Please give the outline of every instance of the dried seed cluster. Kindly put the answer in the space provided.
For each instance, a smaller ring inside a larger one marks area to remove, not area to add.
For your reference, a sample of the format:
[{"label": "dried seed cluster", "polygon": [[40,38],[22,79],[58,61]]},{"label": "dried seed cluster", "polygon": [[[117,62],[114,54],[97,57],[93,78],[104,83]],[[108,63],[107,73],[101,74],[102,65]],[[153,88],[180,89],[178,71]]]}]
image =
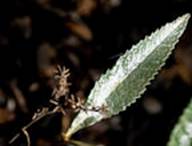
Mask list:
[{"label": "dried seed cluster", "polygon": [[42,109],[38,109],[36,113],[34,115],[32,119],[34,120],[49,112],[62,112],[65,116],[66,112],[66,108],[68,110],[73,110],[73,112],[77,112],[81,110],[85,111],[85,112],[89,111],[102,112],[106,111],[106,107],[105,106],[99,107],[88,107],[84,105],[84,100],[78,97],[75,97],[72,93],[70,96],[70,92],[69,87],[71,84],[72,83],[68,82],[68,78],[70,75],[69,69],[65,68],[66,67],[60,68],[62,67],[58,66],[56,72],[55,70],[55,74],[54,78],[56,82],[56,85],[54,89],[53,88],[52,98],[49,100],[50,104],[54,106],[54,107],[50,109],[49,107],[43,107]]},{"label": "dried seed cluster", "polygon": [[69,69],[64,68],[66,67],[60,68],[62,67],[58,66],[56,71],[55,72],[56,87],[54,89],[52,95],[57,102],[59,98],[63,96],[65,96],[69,94],[69,86],[72,84],[68,82],[68,77],[70,76]]}]

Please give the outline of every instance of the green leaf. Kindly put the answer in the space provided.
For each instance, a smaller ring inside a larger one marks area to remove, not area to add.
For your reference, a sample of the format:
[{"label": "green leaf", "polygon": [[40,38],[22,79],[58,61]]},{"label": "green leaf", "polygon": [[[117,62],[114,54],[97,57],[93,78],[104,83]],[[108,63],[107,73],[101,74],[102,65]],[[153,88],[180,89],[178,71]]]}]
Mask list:
[{"label": "green leaf", "polygon": [[136,45],[133,46],[130,51],[126,51],[125,54],[120,57],[113,68],[105,73],[96,83],[89,96],[87,101],[85,105],[88,107],[99,107],[106,106],[108,110],[104,113],[91,111],[80,111],[80,112],[73,121],[71,126],[65,134],[66,139],[76,132],[81,129],[92,125],[101,120],[115,115],[124,110],[133,103],[139,98],[144,91],[145,91],[146,87],[154,77],[165,62],[165,61],[171,53],[179,38],[185,30],[190,15],[186,14],[171,23],[169,23],[160,29],[153,33],[148,37],[141,41]]},{"label": "green leaf", "polygon": [[171,136],[170,137],[170,141],[169,141],[167,146],[192,146],[192,99],[189,104],[184,111],[184,112],[180,118],[178,123],[176,125],[172,132]]}]

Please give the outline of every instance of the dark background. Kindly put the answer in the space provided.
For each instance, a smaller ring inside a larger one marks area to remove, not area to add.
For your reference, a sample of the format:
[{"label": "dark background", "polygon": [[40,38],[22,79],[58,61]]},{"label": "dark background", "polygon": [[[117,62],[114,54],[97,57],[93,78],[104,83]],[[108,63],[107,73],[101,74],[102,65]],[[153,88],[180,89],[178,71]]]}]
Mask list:
[{"label": "dark background", "polygon": [[[37,109],[47,105],[49,99],[54,85],[52,81],[53,76],[52,72],[57,64],[64,66],[70,69],[71,73],[70,81],[72,82],[71,93],[82,98],[87,96],[94,83],[107,68],[111,67],[122,53],[157,28],[173,20],[187,12],[191,13],[192,5],[192,0],[82,0],[1,0],[0,3],[0,145],[3,146],[26,124],[31,121],[33,114]],[[174,52],[170,57],[164,67],[156,78],[148,88],[147,92],[136,103],[126,110],[113,118],[99,123],[92,127],[83,130],[74,135],[74,139],[81,140],[88,143],[99,144],[110,146],[165,146],[169,138],[170,133],[179,116],[189,101],[192,94],[192,27],[191,20],[187,29]],[[34,146],[59,146],[64,145],[59,137],[62,127],[67,127],[73,117],[69,116],[62,118],[61,114],[57,114],[43,119],[29,129],[29,133]],[[12,145],[22,146],[26,145],[26,140],[23,135]]]}]

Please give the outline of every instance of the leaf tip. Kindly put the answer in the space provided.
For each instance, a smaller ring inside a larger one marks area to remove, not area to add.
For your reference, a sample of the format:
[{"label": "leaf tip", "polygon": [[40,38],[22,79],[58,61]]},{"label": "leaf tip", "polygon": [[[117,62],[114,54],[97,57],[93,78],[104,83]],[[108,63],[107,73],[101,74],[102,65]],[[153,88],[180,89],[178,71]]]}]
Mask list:
[{"label": "leaf tip", "polygon": [[182,16],[183,18],[184,19],[188,21],[190,19],[191,15],[190,13],[187,13]]},{"label": "leaf tip", "polygon": [[181,21],[185,22],[185,24],[187,24],[191,16],[191,14],[189,13],[187,13],[185,14],[180,17]]}]

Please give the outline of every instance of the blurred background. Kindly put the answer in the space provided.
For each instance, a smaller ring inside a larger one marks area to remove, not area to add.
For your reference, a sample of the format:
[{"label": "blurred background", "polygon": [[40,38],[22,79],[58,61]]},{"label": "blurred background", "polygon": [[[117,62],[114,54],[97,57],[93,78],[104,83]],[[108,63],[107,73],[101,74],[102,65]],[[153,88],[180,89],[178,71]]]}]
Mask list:
[{"label": "blurred background", "polygon": [[[70,92],[81,98],[86,98],[95,82],[105,70],[113,65],[121,54],[139,41],[156,29],[168,22],[172,21],[183,14],[192,10],[192,0],[85,0],[1,0],[0,3],[0,146],[8,146],[7,142],[25,125],[31,121],[31,118],[36,110],[48,104],[53,88],[53,70],[57,64],[68,67],[71,72],[70,81],[72,84]],[[72,138],[96,145],[113,146],[165,146],[169,138],[170,133],[179,116],[189,101],[192,94],[192,25],[190,20],[187,30],[177,46],[177,48],[168,60],[166,64],[157,76],[143,96],[138,102],[117,116],[99,123],[94,126],[85,129],[75,134]],[[32,146],[64,146],[63,141],[59,138],[62,129],[67,129],[72,118],[70,115],[63,118],[59,113],[45,118],[30,128],[29,132],[32,142]],[[23,146],[27,145],[25,136],[22,136],[12,145]]]}]

